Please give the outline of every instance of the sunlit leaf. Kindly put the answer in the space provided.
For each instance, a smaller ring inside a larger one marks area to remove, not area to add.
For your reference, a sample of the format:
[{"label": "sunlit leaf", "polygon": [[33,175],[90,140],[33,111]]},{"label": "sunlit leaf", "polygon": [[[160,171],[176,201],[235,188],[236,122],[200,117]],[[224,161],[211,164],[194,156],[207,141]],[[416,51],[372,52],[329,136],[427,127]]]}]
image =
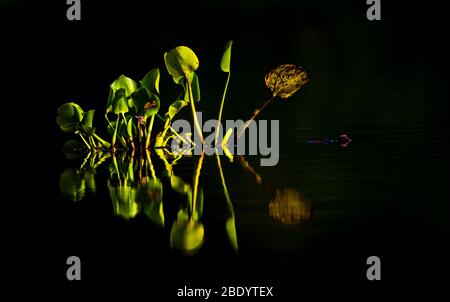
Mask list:
[{"label": "sunlit leaf", "polygon": [[223,72],[230,72],[231,53],[231,50],[233,42],[233,41],[228,41],[225,46],[221,61],[221,68]]},{"label": "sunlit leaf", "polygon": [[93,119],[95,111],[96,110],[90,110],[86,112],[85,113],[83,117],[82,124],[89,127],[93,127]]},{"label": "sunlit leaf", "polygon": [[60,176],[59,180],[60,190],[61,194],[67,199],[71,201],[78,201],[82,200],[85,196],[85,182],[79,170],[71,169],[66,169]]},{"label": "sunlit leaf", "polygon": [[134,93],[132,97],[134,100],[137,108],[137,112],[144,115],[147,118],[156,114],[159,110],[160,106],[160,102],[159,97],[155,94],[151,92],[145,87],[141,87]]},{"label": "sunlit leaf", "polygon": [[114,114],[120,114],[128,112],[129,108],[128,105],[127,100],[124,94],[126,92],[122,89],[120,89],[117,93],[116,91],[116,96],[113,102],[113,110]]},{"label": "sunlit leaf", "polygon": [[191,254],[198,250],[202,245],[204,241],[204,228],[202,223],[191,220],[178,220],[173,223],[170,235],[170,243],[171,247]]},{"label": "sunlit leaf", "polygon": [[132,138],[133,136],[133,126],[134,126],[133,122],[133,118],[132,116],[128,119],[127,126],[127,133],[128,137]]},{"label": "sunlit leaf", "polygon": [[231,245],[235,251],[238,251],[237,235],[236,233],[235,218],[233,217],[231,217],[227,219],[226,224],[226,231]]},{"label": "sunlit leaf", "polygon": [[133,80],[123,75],[122,75],[114,81],[111,85],[114,95],[119,89],[124,89],[125,93],[125,96],[130,96],[137,88],[137,83]]},{"label": "sunlit leaf", "polygon": [[175,83],[179,83],[181,78],[187,78],[191,72],[196,71],[199,65],[199,61],[197,57],[193,51],[189,48],[185,46],[179,46],[165,53],[164,56],[165,64],[169,74],[172,76]]},{"label": "sunlit leaf", "polygon": [[281,98],[287,98],[291,96],[304,85],[304,84],[308,82],[308,76],[306,72],[302,67],[298,67],[294,65],[290,64],[285,64],[277,67],[270,71],[265,77],[265,83],[272,93],[274,97],[278,96]]},{"label": "sunlit leaf", "polygon": [[141,86],[144,87],[154,94],[159,94],[159,90],[160,74],[159,68],[155,68],[155,69],[150,70],[145,76],[141,82]]},{"label": "sunlit leaf", "polygon": [[168,116],[171,121],[175,115],[184,107],[189,103],[183,100],[178,100],[176,101],[170,105],[168,111],[166,115]]},{"label": "sunlit leaf", "polygon": [[57,116],[56,120],[61,129],[66,132],[74,132],[78,127],[83,118],[84,111],[78,104],[71,102],[70,103],[66,103],[60,106],[57,111]]}]

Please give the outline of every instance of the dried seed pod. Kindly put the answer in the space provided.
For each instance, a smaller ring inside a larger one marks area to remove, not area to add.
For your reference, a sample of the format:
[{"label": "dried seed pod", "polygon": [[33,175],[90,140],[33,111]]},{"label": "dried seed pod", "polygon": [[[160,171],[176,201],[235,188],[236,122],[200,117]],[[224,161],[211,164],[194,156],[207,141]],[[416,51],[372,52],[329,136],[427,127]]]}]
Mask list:
[{"label": "dried seed pod", "polygon": [[306,72],[302,67],[298,67],[294,65],[290,64],[284,64],[275,68],[265,75],[265,82],[266,86],[270,89],[274,97],[278,96],[281,98],[288,98],[294,94],[303,85],[308,82],[308,76]]}]

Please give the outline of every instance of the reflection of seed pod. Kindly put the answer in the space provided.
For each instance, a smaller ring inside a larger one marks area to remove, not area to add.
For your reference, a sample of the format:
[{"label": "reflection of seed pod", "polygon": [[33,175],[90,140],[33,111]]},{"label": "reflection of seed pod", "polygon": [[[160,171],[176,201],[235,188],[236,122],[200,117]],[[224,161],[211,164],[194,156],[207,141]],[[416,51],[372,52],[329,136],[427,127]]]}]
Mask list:
[{"label": "reflection of seed pod", "polygon": [[273,218],[285,224],[297,224],[311,221],[312,216],[311,207],[310,201],[304,198],[298,191],[291,189],[285,189],[283,190],[277,190],[274,198],[269,204],[269,215]]},{"label": "reflection of seed pod", "polygon": [[274,97],[278,96],[281,98],[287,98],[293,95],[303,85],[309,81],[308,76],[306,72],[302,67],[298,67],[294,65],[290,64],[284,64],[275,68],[265,75],[265,82],[266,86],[270,89]]}]

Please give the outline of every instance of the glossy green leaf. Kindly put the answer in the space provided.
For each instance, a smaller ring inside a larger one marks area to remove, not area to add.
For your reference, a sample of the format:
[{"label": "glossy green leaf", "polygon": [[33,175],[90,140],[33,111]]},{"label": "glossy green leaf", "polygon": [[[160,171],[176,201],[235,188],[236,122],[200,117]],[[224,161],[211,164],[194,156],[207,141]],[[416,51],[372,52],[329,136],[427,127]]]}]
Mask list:
[{"label": "glossy green leaf", "polygon": [[168,116],[171,121],[175,115],[184,107],[189,103],[183,100],[177,100],[169,106],[168,113],[167,111],[166,116]]},{"label": "glossy green leaf", "polygon": [[87,126],[89,127],[93,127],[93,119],[95,111],[96,110],[90,110],[86,112],[83,117],[82,124]]},{"label": "glossy green leaf", "polygon": [[144,87],[154,94],[159,94],[159,93],[160,71],[159,68],[157,68],[150,70],[145,76],[141,82],[141,86]]},{"label": "glossy green leaf", "polygon": [[221,68],[223,72],[230,72],[231,54],[231,50],[233,42],[234,41],[228,41],[225,46],[221,61]]},{"label": "glossy green leaf", "polygon": [[57,116],[56,121],[61,129],[66,132],[74,132],[78,127],[83,118],[84,111],[82,109],[78,104],[72,102],[70,103],[66,103],[60,106],[57,111]]},{"label": "glossy green leaf", "polygon": [[277,67],[272,70],[266,74],[265,79],[265,83],[272,93],[274,97],[278,96],[281,98],[287,98],[291,96],[305,84],[308,82],[308,76],[306,72],[303,68],[290,64],[285,64]]},{"label": "glossy green leaf", "polygon": [[116,91],[116,96],[113,102],[113,110],[114,114],[120,114],[128,112],[129,109],[127,99],[124,94],[126,92],[122,89],[117,92]]},{"label": "glossy green leaf", "polygon": [[140,87],[132,96],[136,105],[137,110],[138,114],[144,115],[147,118],[152,116],[156,114],[159,110],[160,106],[160,102],[159,97],[155,94],[151,92],[145,87]]},{"label": "glossy green leaf", "polygon": [[170,243],[171,247],[185,252],[191,254],[198,250],[202,245],[204,241],[204,229],[203,225],[199,222],[195,222],[191,220],[177,220],[173,225],[171,230],[170,237]]},{"label": "glossy green leaf", "polygon": [[235,251],[238,251],[238,247],[236,230],[235,223],[235,218],[233,217],[231,217],[227,219],[226,224],[226,231],[231,245]]},{"label": "glossy green leaf", "polygon": [[132,138],[133,136],[133,118],[132,116],[128,119],[127,126],[127,134],[129,138]]},{"label": "glossy green leaf", "polygon": [[123,75],[122,75],[114,81],[111,85],[114,95],[119,89],[124,89],[125,93],[125,96],[129,96],[136,90],[138,86],[136,82],[130,78],[127,77]]},{"label": "glossy green leaf", "polygon": [[78,201],[82,200],[85,196],[85,182],[81,175],[80,171],[73,169],[64,170],[59,179],[60,191],[63,197],[71,201]]},{"label": "glossy green leaf", "polygon": [[165,53],[164,56],[165,64],[169,74],[172,76],[175,83],[179,83],[181,78],[187,78],[191,72],[196,71],[199,65],[199,61],[195,53],[189,48],[185,46],[179,46]]}]

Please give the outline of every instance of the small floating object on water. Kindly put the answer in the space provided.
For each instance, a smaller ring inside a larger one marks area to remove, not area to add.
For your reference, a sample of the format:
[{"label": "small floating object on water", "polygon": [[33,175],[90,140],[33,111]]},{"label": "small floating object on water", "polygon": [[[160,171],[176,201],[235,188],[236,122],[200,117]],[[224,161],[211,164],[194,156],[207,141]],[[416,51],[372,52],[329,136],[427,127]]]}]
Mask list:
[{"label": "small floating object on water", "polygon": [[347,147],[350,143],[352,140],[346,134],[342,134],[336,139],[332,139],[328,138],[320,139],[308,140],[307,143],[310,144],[332,144],[337,143],[342,147]]}]

